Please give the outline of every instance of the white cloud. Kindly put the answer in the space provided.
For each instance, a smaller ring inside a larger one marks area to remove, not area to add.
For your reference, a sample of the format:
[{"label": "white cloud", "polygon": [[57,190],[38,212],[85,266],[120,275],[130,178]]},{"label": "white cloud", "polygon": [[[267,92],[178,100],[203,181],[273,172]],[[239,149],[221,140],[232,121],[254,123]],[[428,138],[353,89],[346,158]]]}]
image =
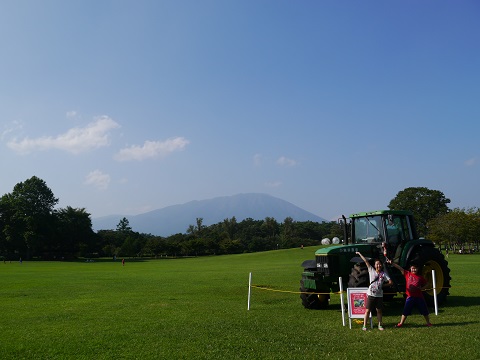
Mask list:
[{"label": "white cloud", "polygon": [[0,136],[0,140],[2,140],[8,136],[10,134],[23,128],[23,124],[19,121],[15,121],[11,124],[13,125],[4,126],[2,132]]},{"label": "white cloud", "polygon": [[477,163],[477,159],[476,158],[472,158],[470,159],[469,159],[465,161],[465,165],[468,167],[473,166]]},{"label": "white cloud", "polygon": [[159,158],[164,157],[175,151],[179,151],[184,149],[189,142],[188,140],[182,137],[176,137],[165,140],[164,142],[158,141],[146,141],[142,146],[134,145],[127,148],[122,149],[115,155],[115,159],[119,161],[126,161],[135,160],[139,161],[151,158]]},{"label": "white cloud", "polygon": [[297,162],[295,160],[287,158],[288,157],[282,156],[277,160],[277,164],[281,166],[293,166],[297,165]]},{"label": "white cloud", "polygon": [[35,151],[54,149],[62,150],[76,154],[88,151],[95,148],[106,146],[110,144],[109,135],[110,130],[120,127],[120,125],[107,116],[101,116],[93,122],[82,128],[76,127],[69,130],[65,133],[54,137],[42,137],[34,139],[27,138],[17,141],[15,138],[6,144],[13,150],[20,153],[28,153]]},{"label": "white cloud", "polygon": [[110,175],[102,173],[100,170],[94,170],[87,175],[84,183],[87,185],[91,185],[97,188],[98,189],[103,190],[107,189],[109,185],[111,180]]}]

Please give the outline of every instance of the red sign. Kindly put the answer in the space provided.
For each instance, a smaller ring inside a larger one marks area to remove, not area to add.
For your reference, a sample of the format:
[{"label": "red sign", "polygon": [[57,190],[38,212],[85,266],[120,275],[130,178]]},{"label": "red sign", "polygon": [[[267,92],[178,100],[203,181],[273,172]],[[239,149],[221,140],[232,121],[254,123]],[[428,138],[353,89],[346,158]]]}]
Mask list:
[{"label": "red sign", "polygon": [[347,292],[349,315],[350,318],[363,318],[366,311],[367,293],[367,288],[347,288]]}]

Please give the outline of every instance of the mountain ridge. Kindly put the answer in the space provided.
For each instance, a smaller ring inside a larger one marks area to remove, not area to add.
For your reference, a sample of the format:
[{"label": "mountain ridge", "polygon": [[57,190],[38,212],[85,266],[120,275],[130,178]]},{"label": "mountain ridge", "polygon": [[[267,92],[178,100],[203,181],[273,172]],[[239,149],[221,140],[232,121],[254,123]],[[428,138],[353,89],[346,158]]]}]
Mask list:
[{"label": "mountain ridge", "polygon": [[204,200],[193,200],[186,203],[173,205],[136,215],[111,215],[92,219],[92,225],[95,231],[102,230],[115,229],[122,218],[127,218],[132,229],[137,232],[161,236],[168,236],[178,233],[185,233],[191,224],[196,224],[196,218],[203,218],[203,225],[208,226],[221,222],[225,219],[235,217],[238,222],[250,217],[255,220],[263,220],[267,217],[275,218],[279,222],[283,222],[285,218],[290,217],[295,221],[309,221],[322,222],[326,220],[291,203],[267,194],[259,193],[244,193],[230,196],[222,196]]}]

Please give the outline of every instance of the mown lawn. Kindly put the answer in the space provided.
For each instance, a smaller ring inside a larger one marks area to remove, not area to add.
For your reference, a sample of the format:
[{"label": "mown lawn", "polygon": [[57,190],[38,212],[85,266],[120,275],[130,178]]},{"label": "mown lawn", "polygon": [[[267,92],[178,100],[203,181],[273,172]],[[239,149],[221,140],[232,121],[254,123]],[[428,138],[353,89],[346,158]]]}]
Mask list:
[{"label": "mown lawn", "polygon": [[[478,359],[480,352],[480,288],[480,255],[450,255],[452,286],[447,304],[440,308],[438,316],[432,315],[433,328],[425,328],[423,316],[416,314],[409,317],[406,328],[395,329],[403,307],[403,297],[386,305],[384,320],[385,332],[375,330],[362,333],[360,325],[353,322],[351,329],[342,326],[339,295],[334,295],[328,310],[313,311],[302,308],[298,292],[302,261],[313,256],[315,248],[304,248],[249,254],[183,259],[136,261],[127,259],[124,267],[120,261],[74,262],[24,262],[0,263],[0,355],[2,359],[264,359],[299,359],[322,358],[340,359],[361,358],[414,359],[426,357],[432,359]],[[252,288],[251,309],[247,311],[248,273],[252,271],[252,282],[277,291]]]}]

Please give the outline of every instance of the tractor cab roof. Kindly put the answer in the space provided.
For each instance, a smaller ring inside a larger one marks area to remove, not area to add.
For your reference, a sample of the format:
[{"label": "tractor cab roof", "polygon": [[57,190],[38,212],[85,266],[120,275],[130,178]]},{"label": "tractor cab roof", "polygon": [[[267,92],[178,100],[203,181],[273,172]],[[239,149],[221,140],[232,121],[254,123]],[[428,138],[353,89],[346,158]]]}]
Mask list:
[{"label": "tractor cab roof", "polygon": [[369,216],[382,215],[400,215],[407,216],[412,215],[412,211],[400,210],[376,210],[378,211],[362,212],[350,215],[349,217],[352,218],[365,217]]}]

